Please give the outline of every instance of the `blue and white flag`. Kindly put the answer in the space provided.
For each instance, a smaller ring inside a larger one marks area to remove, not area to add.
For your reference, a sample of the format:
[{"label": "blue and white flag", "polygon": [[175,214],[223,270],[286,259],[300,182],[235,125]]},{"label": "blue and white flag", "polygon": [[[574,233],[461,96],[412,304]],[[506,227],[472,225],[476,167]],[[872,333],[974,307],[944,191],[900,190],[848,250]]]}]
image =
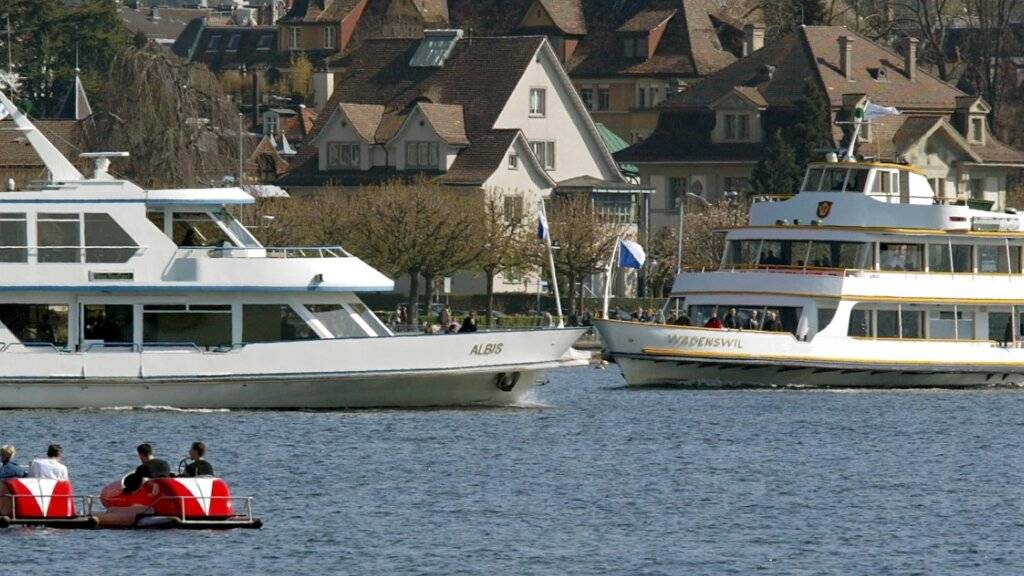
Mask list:
[{"label": "blue and white flag", "polygon": [[549,228],[548,223],[545,212],[542,208],[539,214],[539,219],[538,223],[537,232],[538,239],[543,240],[547,240],[549,237]]},{"label": "blue and white flag", "polygon": [[643,265],[646,259],[646,254],[642,246],[635,242],[628,240],[621,240],[619,247],[619,267],[624,268],[631,268],[640,269]]}]

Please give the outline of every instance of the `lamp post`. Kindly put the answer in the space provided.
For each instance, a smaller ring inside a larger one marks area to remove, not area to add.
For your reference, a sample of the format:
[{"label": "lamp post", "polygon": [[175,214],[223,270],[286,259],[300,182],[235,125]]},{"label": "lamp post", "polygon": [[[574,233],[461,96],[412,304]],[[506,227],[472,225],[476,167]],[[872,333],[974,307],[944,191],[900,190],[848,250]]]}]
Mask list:
[{"label": "lamp post", "polygon": [[[679,199],[679,208],[677,233],[677,261],[676,274],[681,273],[683,257],[683,241],[685,221],[685,206],[687,197],[692,197],[702,202],[705,207],[709,207],[713,205],[705,198],[692,192],[687,192]],[[739,193],[733,190],[723,192],[723,197],[731,201],[739,197]]]}]

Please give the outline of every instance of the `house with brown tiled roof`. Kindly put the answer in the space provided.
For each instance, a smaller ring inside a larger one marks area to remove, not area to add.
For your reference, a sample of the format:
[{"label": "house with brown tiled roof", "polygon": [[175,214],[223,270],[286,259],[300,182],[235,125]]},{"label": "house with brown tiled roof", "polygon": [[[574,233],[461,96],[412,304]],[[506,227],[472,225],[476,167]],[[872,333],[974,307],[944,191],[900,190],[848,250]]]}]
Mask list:
[{"label": "house with brown tiled roof", "polygon": [[610,29],[600,13],[602,25],[587,26],[584,10],[587,6],[580,0],[534,0],[516,30],[515,34],[543,34],[547,37],[564,62],[569,74],[594,118],[626,141],[635,142],[649,135],[656,126],[658,113],[655,108],[667,95],[681,90],[734,61],[736,56],[724,49],[718,38],[714,16],[720,9],[714,0],[651,0],[630,4],[621,21]]},{"label": "house with brown tiled roof", "polygon": [[[24,133],[16,128],[12,120],[8,119],[0,121],[0,189],[7,190],[12,180],[16,191],[26,189],[34,182],[46,181],[50,178],[46,165],[28,141]],[[83,174],[91,172],[92,162],[80,158],[79,154],[86,150],[82,120],[34,120],[34,124],[57,148],[66,158],[70,159]]]},{"label": "house with brown tiled roof", "polygon": [[279,53],[304,52],[313,60],[318,60],[331,55],[344,52],[351,42],[357,26],[369,0],[293,0],[291,8],[278,22],[278,49]]},{"label": "house with brown tiled roof", "polygon": [[[292,168],[278,183],[293,194],[327,187],[355,187],[397,180],[413,181],[425,177],[444,185],[502,195],[505,207],[520,214],[535,212],[543,199],[561,190],[590,192],[599,210],[611,219],[636,225],[641,221],[642,191],[626,182],[548,41],[542,36],[465,38],[460,30],[428,31],[423,39],[369,39],[341,61],[334,91],[318,118],[311,138],[291,164]],[[498,290],[527,290],[531,284],[498,282]]]},{"label": "house with brown tiled roof", "polygon": [[[901,55],[843,27],[809,26],[757,51],[663,102],[657,130],[647,139],[616,154],[617,159],[638,165],[642,180],[656,190],[651,202],[654,226],[674,223],[681,199],[689,192],[714,200],[727,191],[745,192],[754,168],[763,155],[767,139],[778,129],[795,124],[807,78],[816,84],[828,101],[833,121],[848,118],[866,102],[898,108],[902,114],[875,120],[859,135],[858,154],[885,162],[910,162],[925,171],[939,197],[989,200],[1001,208],[1009,182],[1024,168],[1024,154],[997,140],[988,127],[988,105],[980,98],[968,95],[917,66],[916,41],[907,40]],[[834,127],[834,146],[841,146],[844,132]]]}]

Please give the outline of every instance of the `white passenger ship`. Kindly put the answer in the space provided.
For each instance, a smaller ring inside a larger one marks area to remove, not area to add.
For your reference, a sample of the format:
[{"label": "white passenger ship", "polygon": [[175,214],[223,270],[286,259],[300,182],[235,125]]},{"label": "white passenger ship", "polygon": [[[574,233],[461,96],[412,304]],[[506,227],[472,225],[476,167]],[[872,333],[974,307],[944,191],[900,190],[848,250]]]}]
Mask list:
[{"label": "white passenger ship", "polygon": [[583,332],[577,329],[500,331],[442,336],[395,335],[356,297],[359,292],[392,291],[394,282],[341,248],[265,248],[226,208],[255,201],[241,189],[146,190],[107,174],[108,155],[98,153],[96,174],[88,180],[0,92],[0,102],[49,169],[51,179],[34,190],[0,194],[0,408],[63,408],[155,405],[188,408],[312,408],[505,404],[518,402],[546,369],[582,363],[571,347]]},{"label": "white passenger ship", "polygon": [[[787,198],[762,198],[753,203],[749,226],[729,231],[723,260],[718,271],[684,272],[675,279],[672,296],[686,302],[692,326],[662,325],[603,320],[596,323],[606,349],[618,361],[629,384],[796,385],[835,387],[958,387],[1024,384],[1024,350],[1021,346],[1024,317],[1024,285],[1021,217],[1011,210],[996,212],[967,202],[937,197],[922,171],[908,165],[832,159],[809,166],[799,193]],[[741,329],[703,328],[714,311],[722,320],[735,308]],[[768,330],[764,320],[775,315],[782,323],[775,331]],[[666,314],[680,304],[670,301]]]}]

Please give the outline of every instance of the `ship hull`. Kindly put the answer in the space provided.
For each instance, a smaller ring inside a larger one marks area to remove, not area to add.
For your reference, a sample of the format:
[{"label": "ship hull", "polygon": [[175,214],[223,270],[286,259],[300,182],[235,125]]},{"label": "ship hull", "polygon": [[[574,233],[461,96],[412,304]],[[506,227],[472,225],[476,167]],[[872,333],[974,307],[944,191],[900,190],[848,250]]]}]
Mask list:
[{"label": "ship hull", "polygon": [[901,342],[823,337],[810,342],[800,341],[788,333],[722,330],[599,320],[597,327],[607,352],[620,365],[627,384],[635,386],[747,387],[878,388],[958,388],[1024,385],[1024,349],[1001,346],[993,342]]},{"label": "ship hull", "polygon": [[497,406],[519,403],[548,369],[585,364],[570,348],[583,332],[579,330],[493,332],[445,336],[405,336],[251,345],[222,352],[189,350],[163,351],[118,351],[81,353],[29,352],[0,354],[0,408],[75,408],[136,407],[313,409],[393,407]]}]

